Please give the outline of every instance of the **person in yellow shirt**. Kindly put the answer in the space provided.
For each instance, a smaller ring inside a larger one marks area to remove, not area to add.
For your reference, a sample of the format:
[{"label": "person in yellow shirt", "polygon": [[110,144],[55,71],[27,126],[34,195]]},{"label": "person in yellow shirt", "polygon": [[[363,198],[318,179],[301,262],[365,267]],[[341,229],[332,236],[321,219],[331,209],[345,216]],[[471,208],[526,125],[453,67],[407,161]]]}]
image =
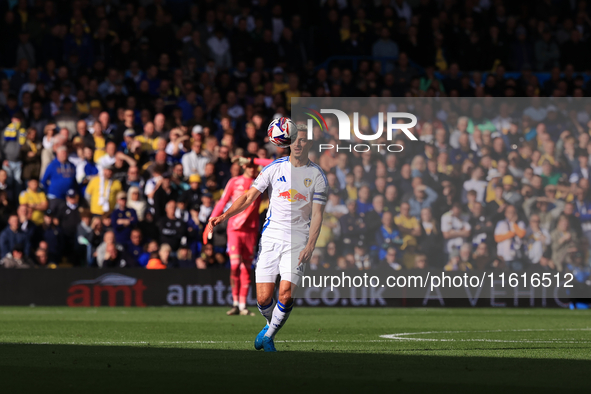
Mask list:
[{"label": "person in yellow shirt", "polygon": [[19,205],[26,205],[33,210],[31,220],[37,225],[41,226],[43,223],[43,219],[44,213],[48,207],[48,202],[45,193],[38,189],[39,184],[38,180],[33,178],[28,181],[28,188],[24,191],[20,193],[19,198]]},{"label": "person in yellow shirt", "polygon": [[158,142],[160,139],[155,133],[155,127],[153,122],[147,122],[144,127],[144,133],[141,135],[135,136],[135,140],[139,141],[141,144],[141,151],[151,153],[158,150]]},{"label": "person in yellow shirt", "polygon": [[301,93],[299,89],[298,90],[299,80],[297,74],[293,73],[289,75],[288,80],[288,88],[285,92],[286,102],[287,100],[287,106],[288,110],[291,110],[291,101],[293,97],[300,97]]},{"label": "person in yellow shirt", "polygon": [[93,123],[93,136],[95,144],[95,150],[93,159],[96,164],[102,156],[103,157],[106,153],[105,150],[106,144],[106,140],[103,134],[102,125],[99,121]]},{"label": "person in yellow shirt", "polygon": [[394,217],[394,222],[403,238],[403,245],[413,246],[417,244],[417,237],[420,237],[421,231],[420,224],[416,217],[410,215],[410,206],[407,202],[403,202],[400,207],[400,214]]},{"label": "person in yellow shirt", "polygon": [[355,186],[355,177],[353,173],[348,173],[345,177],[346,184],[345,189],[348,199],[355,200],[357,200],[358,196],[358,191],[356,187]]},{"label": "person in yellow shirt", "polygon": [[113,179],[113,166],[105,166],[102,175],[96,176],[89,182],[85,192],[85,196],[90,206],[90,210],[93,215],[102,215],[113,210],[116,204],[116,197],[118,192],[122,191],[122,186],[119,180]]},{"label": "person in yellow shirt", "polygon": [[284,73],[282,68],[280,67],[275,67],[273,70],[273,87],[272,94],[274,95],[278,93],[282,93],[287,90],[289,86],[284,80]]}]

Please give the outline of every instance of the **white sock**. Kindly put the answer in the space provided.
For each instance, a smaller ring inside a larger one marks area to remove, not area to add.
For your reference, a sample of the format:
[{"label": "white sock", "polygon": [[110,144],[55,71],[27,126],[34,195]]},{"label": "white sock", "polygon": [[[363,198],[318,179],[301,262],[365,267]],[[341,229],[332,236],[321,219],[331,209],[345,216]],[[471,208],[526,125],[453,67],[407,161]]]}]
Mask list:
[{"label": "white sock", "polygon": [[265,318],[267,320],[267,324],[270,325],[273,314],[273,311],[275,307],[275,301],[273,298],[270,303],[265,306],[261,306],[257,301],[257,306],[260,312]]},{"label": "white sock", "polygon": [[239,303],[238,300],[234,300],[233,302],[233,306],[236,307],[240,304]]},{"label": "white sock", "polygon": [[246,308],[246,304],[244,303],[239,303],[239,310],[244,310]]},{"label": "white sock", "polygon": [[276,334],[282,327],[288,319],[293,307],[293,302],[287,306],[284,305],[278,301],[273,311],[271,322],[265,336],[273,338]]}]

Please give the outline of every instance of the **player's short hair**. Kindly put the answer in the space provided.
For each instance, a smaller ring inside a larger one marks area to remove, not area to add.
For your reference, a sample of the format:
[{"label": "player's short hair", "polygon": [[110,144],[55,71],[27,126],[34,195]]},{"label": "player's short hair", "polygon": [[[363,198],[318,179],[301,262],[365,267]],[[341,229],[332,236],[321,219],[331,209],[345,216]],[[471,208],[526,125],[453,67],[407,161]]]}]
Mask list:
[{"label": "player's short hair", "polygon": [[297,124],[297,130],[300,131],[307,131],[308,129],[307,130],[307,125],[305,124]]}]

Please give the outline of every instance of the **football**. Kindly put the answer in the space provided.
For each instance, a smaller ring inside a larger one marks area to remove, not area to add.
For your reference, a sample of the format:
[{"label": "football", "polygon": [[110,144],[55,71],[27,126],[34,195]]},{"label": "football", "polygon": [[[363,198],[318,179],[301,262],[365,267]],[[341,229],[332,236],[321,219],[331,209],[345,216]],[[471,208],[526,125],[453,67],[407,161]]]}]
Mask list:
[{"label": "football", "polygon": [[289,118],[285,117],[281,117],[272,120],[269,125],[267,131],[270,142],[275,145],[282,148],[286,148],[290,146],[295,140],[297,136],[297,127],[295,123]]}]

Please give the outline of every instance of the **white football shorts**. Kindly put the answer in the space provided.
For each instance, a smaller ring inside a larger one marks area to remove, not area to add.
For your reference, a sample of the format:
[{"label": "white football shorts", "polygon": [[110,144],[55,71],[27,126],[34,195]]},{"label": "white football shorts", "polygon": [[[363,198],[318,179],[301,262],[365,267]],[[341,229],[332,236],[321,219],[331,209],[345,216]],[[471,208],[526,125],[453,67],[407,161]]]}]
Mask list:
[{"label": "white football shorts", "polygon": [[259,254],[255,269],[256,283],[275,283],[278,274],[282,280],[288,281],[298,286],[305,271],[305,264],[298,265],[299,255],[306,245],[307,241],[294,242],[289,239],[273,238],[263,236],[260,241]]}]

